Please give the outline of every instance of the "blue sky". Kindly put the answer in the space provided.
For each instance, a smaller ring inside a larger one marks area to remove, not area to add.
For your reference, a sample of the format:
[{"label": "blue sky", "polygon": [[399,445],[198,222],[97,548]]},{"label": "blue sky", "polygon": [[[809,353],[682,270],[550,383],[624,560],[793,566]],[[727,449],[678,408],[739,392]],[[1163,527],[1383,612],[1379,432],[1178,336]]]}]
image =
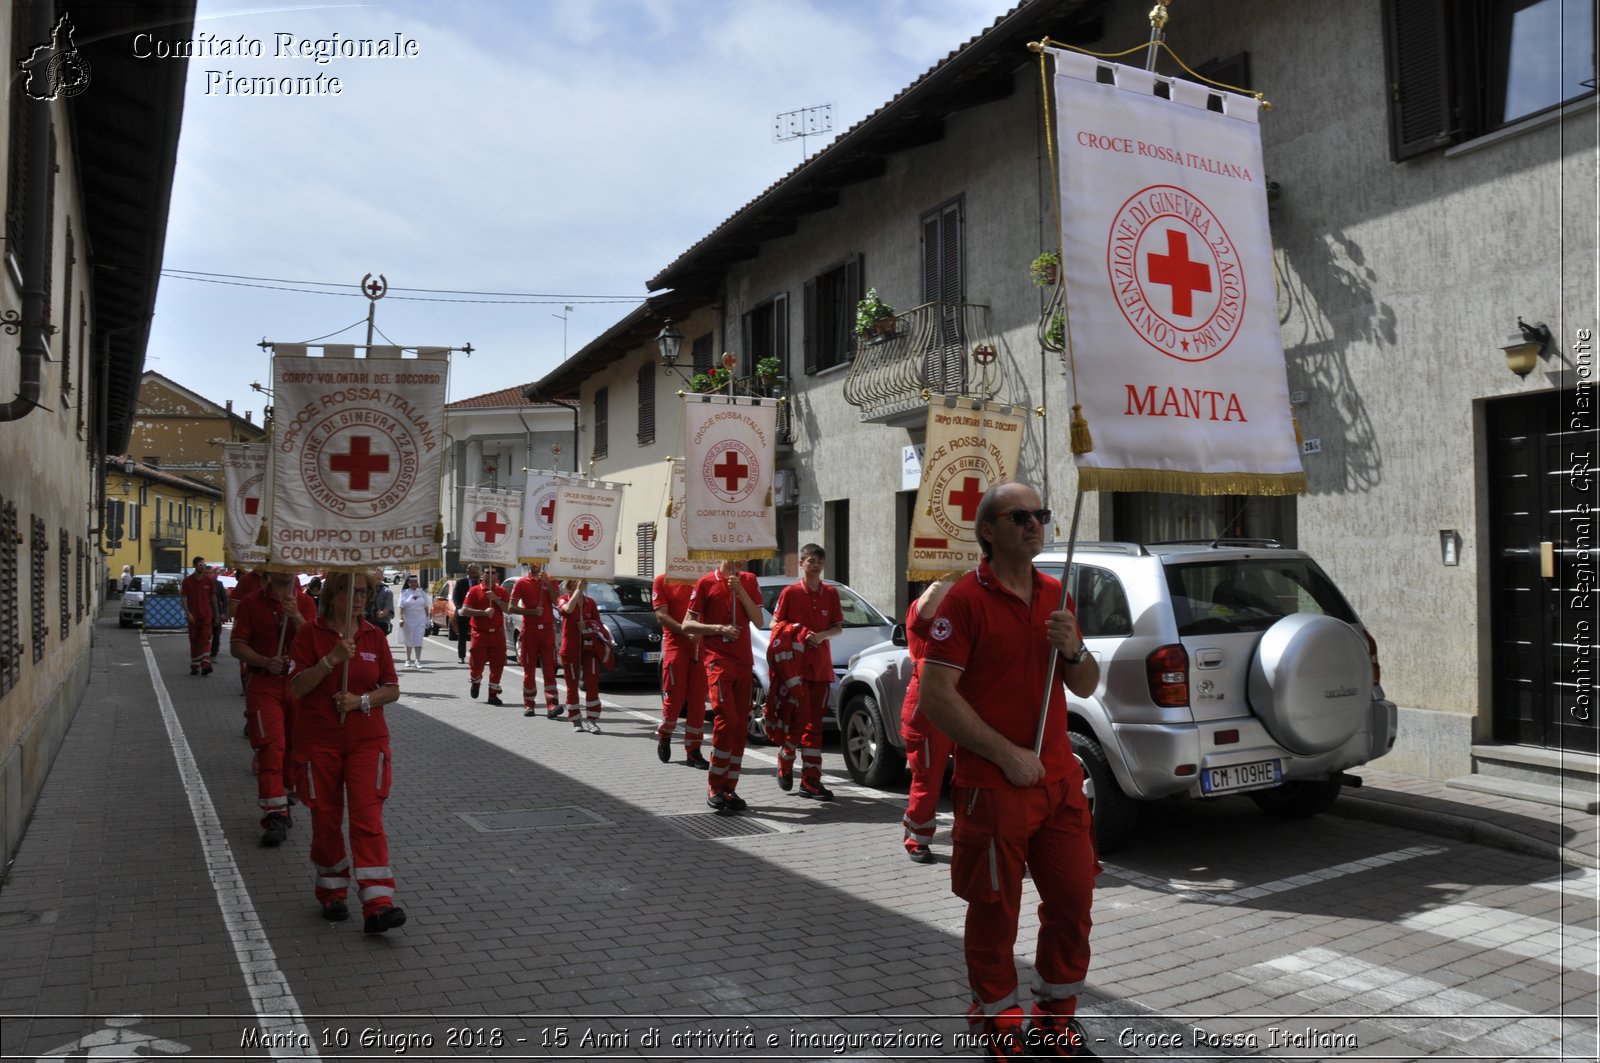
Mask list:
[{"label": "blue sky", "polygon": [[[266,400],[249,386],[271,378],[260,340],[364,343],[367,300],[353,296],[364,274],[385,274],[392,288],[548,294],[546,304],[404,300],[398,290],[378,304],[377,327],[398,345],[473,345],[475,353],[452,363],[452,400],[540,378],[563,360],[563,305],[575,306],[566,321],[566,353],[575,351],[626,313],[645,292],[643,283],[802,159],[800,142],[774,143],[772,118],[780,112],[831,102],[836,134],[855,124],[1008,9],[1006,0],[518,0],[293,5],[200,0],[195,32],[261,46],[261,56],[202,54],[192,57],[164,264],[166,270],[319,283],[248,287],[163,276],[146,366],[214,400],[258,413]],[[279,33],[301,40],[402,38],[414,42],[418,55],[404,58],[276,58]],[[249,96],[227,91],[233,78],[339,78],[339,95]],[[811,154],[832,137],[809,140]]]}]

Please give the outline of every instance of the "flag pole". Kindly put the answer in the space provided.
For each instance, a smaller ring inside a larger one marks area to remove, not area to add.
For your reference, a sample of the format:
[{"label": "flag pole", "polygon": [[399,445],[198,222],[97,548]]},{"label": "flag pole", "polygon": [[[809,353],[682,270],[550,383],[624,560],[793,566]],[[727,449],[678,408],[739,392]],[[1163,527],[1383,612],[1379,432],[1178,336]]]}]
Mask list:
[{"label": "flag pole", "polygon": [[1146,71],[1154,72],[1159,49],[1164,40],[1164,30],[1169,17],[1167,7],[1171,0],[1156,0],[1156,5],[1148,14],[1151,30],[1146,62]]},{"label": "flag pole", "polygon": [[[1084,491],[1080,486],[1077,490],[1070,524],[1069,537],[1061,582],[1061,593],[1057,611],[1063,611],[1067,608],[1071,578],[1071,569]],[[1056,677],[1056,667],[1059,653],[1052,647],[1048,662],[1043,698],[1033,749],[1036,755],[1041,755],[1046,729],[1053,685]]]}]

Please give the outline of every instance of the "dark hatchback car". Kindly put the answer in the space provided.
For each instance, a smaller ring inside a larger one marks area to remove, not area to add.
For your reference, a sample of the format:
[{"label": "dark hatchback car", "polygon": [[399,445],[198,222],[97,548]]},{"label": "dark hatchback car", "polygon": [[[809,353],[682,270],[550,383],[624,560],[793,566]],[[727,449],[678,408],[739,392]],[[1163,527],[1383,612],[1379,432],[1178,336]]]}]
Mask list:
[{"label": "dark hatchback car", "polygon": [[636,577],[619,576],[609,581],[591,582],[586,586],[586,593],[595,600],[603,622],[609,630],[616,648],[616,667],[602,677],[603,681],[658,682],[662,648],[661,628],[651,604],[651,581]]}]

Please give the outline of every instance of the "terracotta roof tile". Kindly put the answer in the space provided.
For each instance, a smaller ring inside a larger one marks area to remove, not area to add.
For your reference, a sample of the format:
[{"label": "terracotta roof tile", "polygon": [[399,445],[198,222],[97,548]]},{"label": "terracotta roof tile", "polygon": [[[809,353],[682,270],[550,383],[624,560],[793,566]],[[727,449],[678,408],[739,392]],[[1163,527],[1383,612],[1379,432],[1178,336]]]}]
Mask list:
[{"label": "terracotta roof tile", "polygon": [[530,402],[524,396],[524,392],[530,385],[524,384],[504,388],[447,403],[446,410],[482,409],[525,406],[536,407],[548,407],[554,405],[547,402]]}]

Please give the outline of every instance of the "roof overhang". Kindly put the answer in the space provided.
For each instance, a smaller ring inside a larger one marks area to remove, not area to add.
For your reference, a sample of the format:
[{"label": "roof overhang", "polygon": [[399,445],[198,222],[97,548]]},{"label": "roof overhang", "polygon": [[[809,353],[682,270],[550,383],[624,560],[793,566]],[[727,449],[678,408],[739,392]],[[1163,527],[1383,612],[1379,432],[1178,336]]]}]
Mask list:
[{"label": "roof overhang", "polygon": [[646,347],[654,352],[654,340],[668,318],[682,320],[711,301],[707,296],[672,292],[653,296],[570,357],[547,376],[524,388],[523,393],[531,402],[575,401],[579,398],[582,385],[596,373]]}]

